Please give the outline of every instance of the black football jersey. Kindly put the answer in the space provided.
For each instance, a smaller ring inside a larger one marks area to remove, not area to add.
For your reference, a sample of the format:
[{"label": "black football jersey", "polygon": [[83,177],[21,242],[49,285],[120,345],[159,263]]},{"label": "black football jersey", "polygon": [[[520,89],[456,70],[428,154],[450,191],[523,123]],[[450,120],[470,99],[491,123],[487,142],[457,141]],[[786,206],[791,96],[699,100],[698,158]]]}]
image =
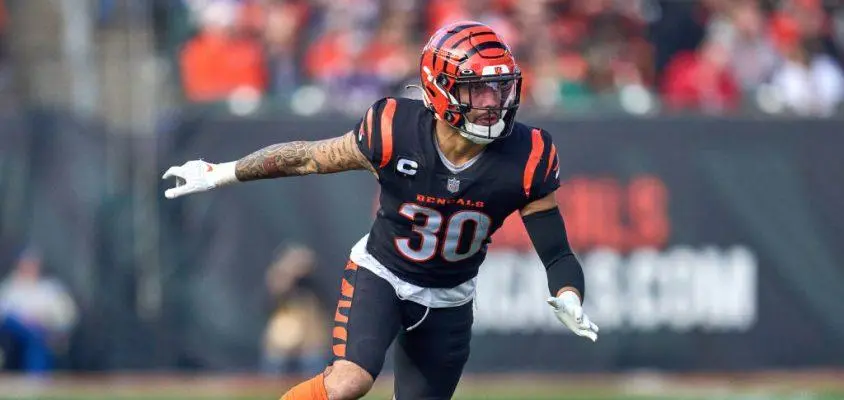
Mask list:
[{"label": "black football jersey", "polygon": [[368,240],[367,251],[402,280],[423,287],[447,288],[456,286],[476,276],[487,250],[491,235],[501,226],[507,216],[531,202],[552,193],[559,187],[557,151],[548,132],[516,123],[511,135],[488,144],[479,157],[455,170],[441,155],[436,144],[434,115],[418,100],[386,98],[374,103],[355,128],[359,148],[377,170],[380,186],[380,206]]}]

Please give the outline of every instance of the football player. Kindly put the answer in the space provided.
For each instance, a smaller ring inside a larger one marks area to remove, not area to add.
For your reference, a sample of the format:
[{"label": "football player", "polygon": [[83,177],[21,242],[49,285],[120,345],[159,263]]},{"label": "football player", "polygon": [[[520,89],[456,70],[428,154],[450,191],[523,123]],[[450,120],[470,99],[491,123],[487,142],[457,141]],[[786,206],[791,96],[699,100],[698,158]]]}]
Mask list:
[{"label": "football player", "polygon": [[535,248],[546,269],[551,295],[547,301],[560,321],[577,335],[596,341],[598,328],[584,313],[581,306],[585,293],[583,271],[569,244],[553,192],[559,187],[557,151],[548,132],[515,122],[520,100],[521,73],[509,48],[488,25],[465,20],[439,29],[423,48],[420,63],[422,101],[385,97],[371,106],[353,130],[338,138],[312,142],[298,141],[272,145],[233,162],[216,164],[195,160],[168,169],[162,178],[177,178],[177,186],[166,190],[165,196],[170,199],[238,182],[311,174],[325,174],[351,170],[369,170],[381,184],[379,211],[370,232],[353,247],[343,275],[333,331],[333,360],[323,373],[290,389],[282,400],[357,399],[367,394],[382,368],[387,348],[395,340],[395,399],[451,399],[469,354],[476,277],[492,235],[508,215],[518,210]]}]

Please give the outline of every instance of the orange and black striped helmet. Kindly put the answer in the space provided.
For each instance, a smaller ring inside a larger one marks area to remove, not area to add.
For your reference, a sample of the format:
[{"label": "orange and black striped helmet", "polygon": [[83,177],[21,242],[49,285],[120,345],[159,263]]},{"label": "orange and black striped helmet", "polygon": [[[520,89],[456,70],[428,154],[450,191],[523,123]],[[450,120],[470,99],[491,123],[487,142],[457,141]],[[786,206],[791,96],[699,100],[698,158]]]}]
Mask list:
[{"label": "orange and black striped helmet", "polygon": [[420,71],[424,102],[437,118],[446,122],[460,131],[463,136],[477,143],[485,144],[511,134],[520,100],[521,74],[509,47],[488,25],[472,21],[459,21],[440,28],[429,40],[421,52]]}]

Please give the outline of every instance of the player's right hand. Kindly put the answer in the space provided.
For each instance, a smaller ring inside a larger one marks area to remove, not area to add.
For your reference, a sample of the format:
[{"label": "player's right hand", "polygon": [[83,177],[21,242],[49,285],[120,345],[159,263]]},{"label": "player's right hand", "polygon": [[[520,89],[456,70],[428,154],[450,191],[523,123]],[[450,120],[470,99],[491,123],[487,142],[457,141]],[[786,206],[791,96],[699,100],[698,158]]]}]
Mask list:
[{"label": "player's right hand", "polygon": [[210,190],[216,187],[237,181],[235,174],[235,162],[216,164],[209,163],[201,160],[191,160],[180,166],[172,166],[163,174],[162,179],[176,178],[176,186],[165,191],[165,198],[172,199],[185,195]]}]

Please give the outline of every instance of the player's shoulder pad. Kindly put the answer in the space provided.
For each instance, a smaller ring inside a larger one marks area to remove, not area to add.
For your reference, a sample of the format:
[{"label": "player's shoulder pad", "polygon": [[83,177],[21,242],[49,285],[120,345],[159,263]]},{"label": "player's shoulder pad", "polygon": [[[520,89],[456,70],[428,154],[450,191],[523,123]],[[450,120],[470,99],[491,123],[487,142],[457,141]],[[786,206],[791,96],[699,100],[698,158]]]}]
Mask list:
[{"label": "player's shoulder pad", "polygon": [[395,134],[397,125],[404,128],[417,127],[428,112],[422,101],[404,98],[385,97],[375,102],[368,110],[356,127],[357,140],[359,148],[377,168],[383,168],[389,164],[393,157],[399,136]]},{"label": "player's shoulder pad", "polygon": [[370,161],[377,168],[381,168],[390,160],[392,149],[392,121],[395,115],[396,109],[396,100],[391,98],[386,97],[376,101],[368,109],[355,128],[358,146],[361,151]]},{"label": "player's shoulder pad", "polygon": [[559,172],[559,161],[556,146],[553,142],[552,136],[546,131],[540,128],[528,126],[517,122],[511,135],[514,142],[510,147],[519,152],[519,159],[523,160],[524,164],[522,182],[525,196],[530,199],[538,198],[545,195],[550,190],[555,189],[558,184]]}]

